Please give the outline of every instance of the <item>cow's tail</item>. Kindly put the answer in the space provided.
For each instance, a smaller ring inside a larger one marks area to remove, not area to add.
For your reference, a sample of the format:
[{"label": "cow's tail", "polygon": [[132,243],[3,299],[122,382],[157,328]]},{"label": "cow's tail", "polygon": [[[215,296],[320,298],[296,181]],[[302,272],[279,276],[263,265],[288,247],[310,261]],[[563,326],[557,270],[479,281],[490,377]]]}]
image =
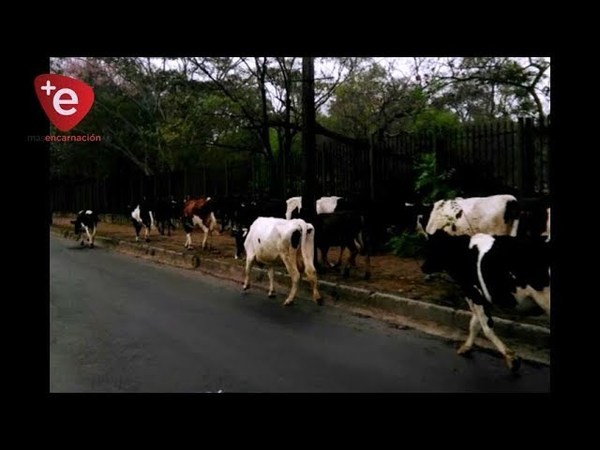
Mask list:
[{"label": "cow's tail", "polygon": [[364,256],[366,252],[366,248],[364,240],[364,235],[366,228],[367,223],[364,215],[360,215],[361,222],[361,226],[359,231],[354,241],[358,248],[359,254]]},{"label": "cow's tail", "polygon": [[301,229],[301,244],[300,246],[303,262],[306,268],[311,268],[309,269],[315,270],[313,261],[314,255],[314,246],[315,230],[313,225],[302,221],[298,222]]}]

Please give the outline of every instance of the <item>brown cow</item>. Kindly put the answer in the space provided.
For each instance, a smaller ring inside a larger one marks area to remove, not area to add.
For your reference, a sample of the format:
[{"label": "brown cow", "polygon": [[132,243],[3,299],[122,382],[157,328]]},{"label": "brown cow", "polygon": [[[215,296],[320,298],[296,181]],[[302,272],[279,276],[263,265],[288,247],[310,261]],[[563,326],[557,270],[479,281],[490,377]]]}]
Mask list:
[{"label": "brown cow", "polygon": [[217,230],[217,222],[213,210],[213,205],[210,197],[199,197],[201,198],[187,200],[184,205],[183,212],[183,225],[186,235],[185,248],[192,248],[191,231],[197,226],[204,232],[204,236],[201,249],[205,249],[209,234],[213,232],[219,234]]}]

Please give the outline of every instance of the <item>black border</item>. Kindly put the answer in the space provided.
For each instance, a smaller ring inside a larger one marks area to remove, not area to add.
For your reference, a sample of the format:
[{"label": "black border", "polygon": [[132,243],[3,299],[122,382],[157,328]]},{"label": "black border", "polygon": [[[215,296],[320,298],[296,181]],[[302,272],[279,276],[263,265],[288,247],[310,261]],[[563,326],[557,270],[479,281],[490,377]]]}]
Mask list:
[{"label": "black border", "polygon": [[[270,33],[264,33],[229,44],[208,32],[201,33],[191,30],[181,34],[182,42],[164,41],[160,34],[132,43],[113,40],[100,46],[88,45],[79,46],[73,42],[53,44],[51,48],[28,59],[23,85],[30,104],[27,116],[26,134],[48,134],[48,122],[40,108],[32,88],[35,76],[48,71],[48,56],[84,55],[89,56],[123,56],[132,55],[165,56],[201,55],[226,56],[255,55],[370,56],[458,56],[476,55],[551,56],[553,149],[551,163],[552,197],[554,212],[552,217],[553,239],[553,288],[552,341],[551,388],[553,393],[564,391],[566,363],[563,358],[567,351],[566,339],[568,320],[565,315],[569,309],[568,302],[575,300],[564,290],[566,283],[563,274],[571,259],[562,257],[562,244],[568,235],[563,219],[565,191],[561,179],[568,165],[564,150],[568,147],[561,132],[564,108],[559,94],[566,63],[548,43],[530,44],[520,35],[498,46],[490,45],[463,31],[454,41],[438,37],[433,48],[424,46],[422,39],[430,29],[423,29],[423,34],[403,33],[400,26],[394,30],[380,30],[365,32],[354,29],[354,23],[348,23],[343,35],[336,35],[336,29],[328,29],[319,44],[310,44],[303,38],[288,42],[274,39],[273,26]],[[48,261],[41,258],[35,268],[40,271],[35,276],[40,282],[42,292],[35,303],[35,319],[27,330],[34,336],[31,354],[36,356],[35,379],[31,385],[39,392],[47,396],[49,392],[49,360],[48,356],[49,336],[48,292],[45,286],[49,286]],[[25,155],[45,153],[35,161],[34,178],[39,179],[46,190],[49,170],[48,145],[25,143]],[[44,214],[36,244],[48,250],[48,243],[47,224]],[[356,400],[335,394],[322,396],[327,400],[349,406]],[[368,404],[391,396],[369,395]],[[119,397],[140,397],[146,394],[120,394]],[[516,400],[513,395],[502,395],[508,401]],[[310,402],[314,399],[309,393],[303,400]],[[252,402],[259,400],[252,395],[245,395]],[[173,395],[161,394],[157,398],[164,399]],[[365,395],[360,395],[360,404],[365,403]],[[281,400],[287,401],[290,396],[283,394]],[[231,396],[225,400],[218,403],[230,403]],[[458,400],[449,395],[451,402]],[[53,393],[50,397],[63,396]],[[247,34],[257,30],[248,29]],[[92,399],[98,395],[88,394]],[[231,29],[228,25],[223,33]],[[209,403],[215,407],[215,400]]]}]

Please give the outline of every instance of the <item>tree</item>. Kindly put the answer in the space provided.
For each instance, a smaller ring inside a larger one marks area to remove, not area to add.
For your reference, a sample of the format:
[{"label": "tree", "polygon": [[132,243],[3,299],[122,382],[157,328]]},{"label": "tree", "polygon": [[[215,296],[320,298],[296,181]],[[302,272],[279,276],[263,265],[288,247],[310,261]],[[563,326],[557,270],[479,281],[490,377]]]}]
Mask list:
[{"label": "tree", "polygon": [[535,116],[541,119],[545,117],[550,94],[549,79],[550,59],[541,57],[514,58],[510,57],[468,57],[464,58],[447,58],[435,60],[416,59],[413,71],[414,79],[421,84],[436,105],[448,105],[465,121],[487,120],[497,118]]},{"label": "tree", "polygon": [[380,138],[408,131],[413,131],[416,118],[428,108],[428,100],[423,89],[418,84],[412,83],[408,78],[396,78],[391,71],[376,63],[363,70],[356,73],[336,89],[334,97],[331,102],[328,118],[323,119],[327,126],[340,133],[361,140],[366,140],[375,135]]}]

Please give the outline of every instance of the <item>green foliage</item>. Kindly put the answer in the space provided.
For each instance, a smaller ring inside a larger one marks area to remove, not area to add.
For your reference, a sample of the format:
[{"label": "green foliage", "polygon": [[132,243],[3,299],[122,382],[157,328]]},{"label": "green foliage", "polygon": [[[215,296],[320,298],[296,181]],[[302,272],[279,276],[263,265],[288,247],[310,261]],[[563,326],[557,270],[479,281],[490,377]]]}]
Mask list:
[{"label": "green foliage", "polygon": [[452,171],[442,173],[438,173],[435,153],[425,153],[420,156],[415,165],[415,170],[417,174],[415,185],[415,189],[422,197],[424,202],[432,203],[441,199],[449,199],[454,198],[458,195],[458,191],[452,186]]},{"label": "green foliage", "polygon": [[442,109],[432,107],[428,107],[415,116],[412,129],[418,133],[431,133],[437,135],[443,135],[456,130],[460,127],[460,119],[455,113]]},{"label": "green foliage", "polygon": [[418,257],[423,257],[424,255],[426,243],[426,238],[422,234],[418,234],[414,232],[405,232],[397,236],[392,237],[386,244],[386,248],[394,254],[394,255],[402,257],[409,257],[413,258]]}]

